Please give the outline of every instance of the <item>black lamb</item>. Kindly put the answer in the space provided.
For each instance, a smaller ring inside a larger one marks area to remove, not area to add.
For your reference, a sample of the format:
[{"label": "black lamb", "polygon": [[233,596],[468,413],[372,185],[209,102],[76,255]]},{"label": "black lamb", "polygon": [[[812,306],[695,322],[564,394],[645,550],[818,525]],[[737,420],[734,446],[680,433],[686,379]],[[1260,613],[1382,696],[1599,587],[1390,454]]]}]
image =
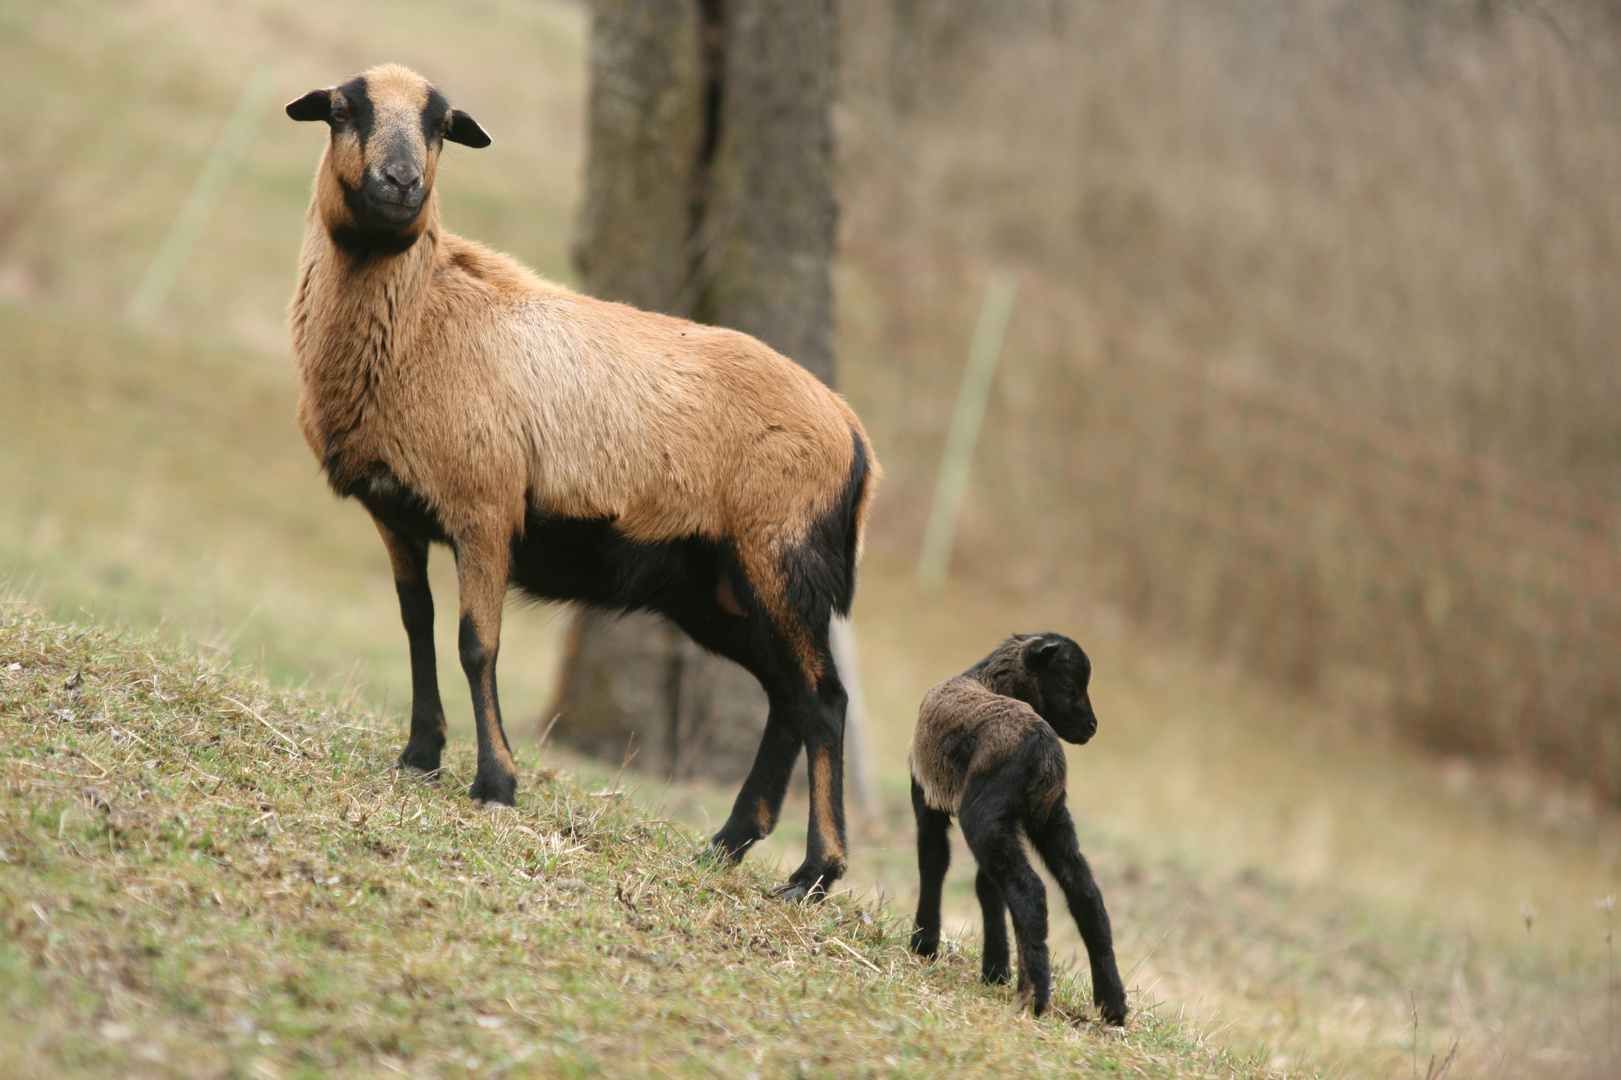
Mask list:
[{"label": "black lamb", "polygon": [[1024,853],[1019,834],[1021,828],[1062,887],[1089,953],[1094,1002],[1107,1022],[1123,1026],[1127,1012],[1125,993],[1115,960],[1109,920],[1100,891],[1081,852],[1065,801],[1066,758],[1059,738],[1082,745],[1096,732],[1097,721],[1087,692],[1092,668],[1086,654],[1068,636],[1048,634],[1014,636],[962,675],[937,684],[924,698],[909,755],[921,888],[911,948],[925,958],[936,955],[940,936],[942,883],[950,861],[949,827],[955,815],[978,864],[976,889],[984,915],[983,976],[988,983],[1005,983],[1011,975],[1005,913],[1011,913],[1019,954],[1019,992],[1040,1016],[1051,997],[1045,888]]}]

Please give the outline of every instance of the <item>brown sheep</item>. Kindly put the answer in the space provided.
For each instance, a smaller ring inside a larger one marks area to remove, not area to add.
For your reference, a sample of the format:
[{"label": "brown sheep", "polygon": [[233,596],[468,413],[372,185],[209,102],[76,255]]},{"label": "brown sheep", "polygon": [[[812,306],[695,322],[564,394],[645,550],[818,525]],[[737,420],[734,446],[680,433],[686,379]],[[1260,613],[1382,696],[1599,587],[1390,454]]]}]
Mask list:
[{"label": "brown sheep", "polygon": [[1019,990],[1038,1016],[1046,1010],[1051,992],[1045,890],[1024,852],[1022,831],[1061,886],[1089,953],[1095,1003],[1108,1023],[1123,1025],[1128,1007],[1114,956],[1109,918],[1090,868],[1079,850],[1073,823],[1065,804],[1066,762],[1060,738],[1084,745],[1096,731],[1097,721],[1089,699],[1090,661],[1075,642],[1060,634],[1015,635],[964,674],[935,685],[924,698],[909,755],[921,886],[911,949],[929,958],[938,951],[941,920],[941,888],[950,860],[949,827],[955,815],[979,867],[975,885],[984,918],[983,978],[988,982],[1007,982],[1010,972],[1006,916],[1011,915],[1019,952]]},{"label": "brown sheep", "polygon": [[445,736],[431,637],[433,607],[425,573],[430,543],[447,544],[456,555],[460,606],[459,654],[470,684],[478,735],[478,767],[469,795],[483,804],[514,804],[517,776],[500,720],[495,674],[503,600],[510,585],[533,596],[664,613],[706,648],[739,662],[761,681],[771,704],[754,766],[712,847],[732,862],[774,827],[799,749],[808,752],[812,799],[806,860],[780,891],[795,897],[818,893],[843,873],[845,862],[842,778],[845,695],[829,651],[829,617],[849,612],[863,527],[879,470],[859,420],[842,399],[799,366],[748,335],[593,299],[539,277],[515,261],[441,228],[434,182],[442,143],[488,146],[484,130],[417,73],[386,64],[288,104],[290,118],[328,123],[331,135],[316,173],[289,324],[302,385],[298,422],[337,494],[358,498],[372,514],[392,562],[414,672],[411,733],[398,765],[432,775],[438,770]]}]

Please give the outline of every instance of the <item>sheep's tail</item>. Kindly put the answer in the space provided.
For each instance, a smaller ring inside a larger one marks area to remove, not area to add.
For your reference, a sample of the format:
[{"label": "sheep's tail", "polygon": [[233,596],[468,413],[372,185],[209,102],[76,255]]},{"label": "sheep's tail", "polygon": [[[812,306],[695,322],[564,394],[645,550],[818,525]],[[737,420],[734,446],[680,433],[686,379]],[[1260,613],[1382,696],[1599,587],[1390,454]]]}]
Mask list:
[{"label": "sheep's tail", "polygon": [[865,439],[859,431],[851,430],[854,454],[844,486],[837,499],[813,522],[804,542],[787,552],[784,560],[790,601],[809,626],[825,628],[832,613],[848,616],[853,602],[858,561],[867,506],[876,471]]},{"label": "sheep's tail", "polygon": [[843,617],[849,616],[855,590],[857,565],[861,549],[870,486],[874,478],[872,466],[866,441],[859,432],[852,432],[854,450],[851,468],[837,508],[841,545],[839,550],[841,563],[833,605],[834,612]]}]

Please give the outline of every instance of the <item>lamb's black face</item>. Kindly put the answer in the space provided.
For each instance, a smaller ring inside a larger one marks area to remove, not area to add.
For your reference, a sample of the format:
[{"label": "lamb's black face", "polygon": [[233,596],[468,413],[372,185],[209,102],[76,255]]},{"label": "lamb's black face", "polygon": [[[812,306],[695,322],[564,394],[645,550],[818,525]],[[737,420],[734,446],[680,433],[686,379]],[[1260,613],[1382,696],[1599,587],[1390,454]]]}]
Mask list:
[{"label": "lamb's black face", "polygon": [[445,140],[476,147],[488,146],[490,139],[470,116],[450,107],[444,96],[426,80],[402,67],[386,65],[366,71],[331,89],[313,91],[287,106],[288,115],[296,120],[320,120],[328,123],[332,135],[327,168],[339,187],[348,218],[342,227],[375,237],[391,235],[414,238],[417,222],[433,185],[438,157]]},{"label": "lamb's black face", "polygon": [[1060,634],[1043,634],[1032,637],[1024,646],[1025,665],[1036,676],[1042,699],[1038,711],[1061,738],[1072,743],[1085,744],[1097,731],[1097,721],[1088,693],[1091,670],[1089,658],[1073,640]]}]

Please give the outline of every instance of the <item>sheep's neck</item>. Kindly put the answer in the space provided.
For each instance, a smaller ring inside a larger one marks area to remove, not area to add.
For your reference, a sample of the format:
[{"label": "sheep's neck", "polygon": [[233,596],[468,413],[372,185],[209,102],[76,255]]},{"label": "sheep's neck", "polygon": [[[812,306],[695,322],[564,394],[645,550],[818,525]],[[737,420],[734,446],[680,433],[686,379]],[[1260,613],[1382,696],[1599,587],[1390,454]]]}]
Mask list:
[{"label": "sheep's neck", "polygon": [[1016,698],[1039,708],[1039,693],[1035,680],[1024,666],[1021,648],[998,650],[966,673],[994,693]]},{"label": "sheep's neck", "polygon": [[[440,232],[436,206],[432,200],[423,212],[428,215],[418,241],[401,254],[357,258],[336,244],[318,214],[312,213],[307,232],[304,265],[292,312],[292,330],[303,383],[300,419],[312,447],[330,470],[341,466],[371,414],[376,412],[381,390],[396,380],[400,365],[408,361],[438,256]],[[352,467],[364,462],[348,460]]]}]

